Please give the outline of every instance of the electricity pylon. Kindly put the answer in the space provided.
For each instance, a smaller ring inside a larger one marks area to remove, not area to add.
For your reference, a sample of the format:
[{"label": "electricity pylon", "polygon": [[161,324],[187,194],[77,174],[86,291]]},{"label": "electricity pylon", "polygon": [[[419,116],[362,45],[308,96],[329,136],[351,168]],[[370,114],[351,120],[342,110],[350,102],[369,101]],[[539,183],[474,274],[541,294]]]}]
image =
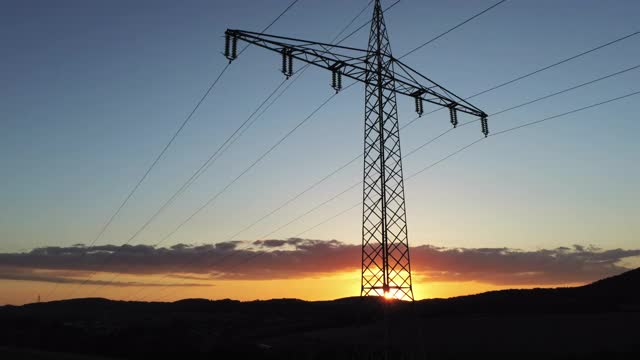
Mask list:
[{"label": "electricity pylon", "polygon": [[237,56],[237,44],[239,40],[279,53],[282,58],[282,72],[287,78],[293,75],[293,59],[332,71],[332,86],[336,92],[341,90],[343,76],[365,84],[364,172],[363,191],[362,262],[361,297],[374,295],[413,300],[413,293],[406,219],[403,177],[396,98],[396,93],[415,98],[415,111],[422,116],[424,102],[440,107],[448,107],[453,128],[457,126],[459,112],[480,118],[482,132],[488,136],[487,114],[392,56],[391,50],[380,1],[376,0],[367,50],[298,39],[239,30],[228,29],[225,33],[225,56],[232,62]]}]

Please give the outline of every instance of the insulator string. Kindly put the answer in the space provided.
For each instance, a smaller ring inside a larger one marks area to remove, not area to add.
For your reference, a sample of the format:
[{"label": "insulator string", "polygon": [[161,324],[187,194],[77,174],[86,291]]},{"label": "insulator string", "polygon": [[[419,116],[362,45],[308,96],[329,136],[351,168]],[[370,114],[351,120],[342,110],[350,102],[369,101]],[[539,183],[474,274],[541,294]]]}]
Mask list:
[{"label": "insulator string", "polygon": [[482,131],[486,138],[489,134],[489,132],[488,125],[487,117],[486,115],[481,117],[481,125]]},{"label": "insulator string", "polygon": [[287,53],[286,48],[283,48],[282,51],[282,68],[281,70],[284,75],[288,78],[287,71]]},{"label": "insulator string", "polygon": [[234,35],[232,38],[232,55],[231,55],[233,59],[237,58],[237,36]]},{"label": "insulator string", "polygon": [[449,106],[450,114],[450,120],[453,127],[456,128],[458,124],[457,113],[456,107],[452,106],[450,108]]},{"label": "insulator string", "polygon": [[225,50],[224,55],[228,60],[230,57],[230,36],[227,32],[225,35]]}]

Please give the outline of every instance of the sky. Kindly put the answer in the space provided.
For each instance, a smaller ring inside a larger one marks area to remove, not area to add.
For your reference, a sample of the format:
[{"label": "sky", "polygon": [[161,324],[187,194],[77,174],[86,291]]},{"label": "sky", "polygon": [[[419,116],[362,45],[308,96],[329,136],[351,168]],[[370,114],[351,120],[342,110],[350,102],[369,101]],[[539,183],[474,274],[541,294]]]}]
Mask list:
[{"label": "sky", "polygon": [[[341,92],[202,211],[171,235],[173,230],[333,94],[328,71],[310,68],[181,196],[137,235],[133,235],[284,79],[279,70],[279,55],[251,47],[233,62],[164,155],[94,246],[89,246],[227,63],[222,54],[225,28],[260,31],[288,6],[290,0],[180,1],[3,1],[0,21],[0,215],[0,304],[90,296],[172,300],[187,297],[250,299],[292,297],[314,300],[358,295],[361,233],[361,193],[362,161],[356,161],[246,231],[242,230],[362,152],[363,88],[360,84]],[[403,159],[407,216],[417,298],[445,297],[503,288],[580,285],[639,265],[640,178],[637,95],[486,139],[417,175],[411,176],[482,136],[479,124],[460,127]],[[640,5],[637,1],[509,0],[406,57],[402,60],[463,98],[637,31]],[[595,79],[640,65],[640,34],[469,100],[489,114]],[[492,5],[497,1],[431,1],[403,0],[385,13],[393,54],[400,56]],[[496,132],[639,91],[640,69],[634,69],[599,82],[489,118],[490,130]],[[272,34],[329,42],[369,1],[300,0],[267,31]],[[425,115],[401,131],[401,147],[405,155],[451,127],[445,111]],[[400,125],[414,120],[412,99],[398,97]],[[350,47],[366,48],[367,27],[343,42]],[[371,19],[370,6],[344,34]],[[350,190],[304,216],[300,216],[352,186]]]}]

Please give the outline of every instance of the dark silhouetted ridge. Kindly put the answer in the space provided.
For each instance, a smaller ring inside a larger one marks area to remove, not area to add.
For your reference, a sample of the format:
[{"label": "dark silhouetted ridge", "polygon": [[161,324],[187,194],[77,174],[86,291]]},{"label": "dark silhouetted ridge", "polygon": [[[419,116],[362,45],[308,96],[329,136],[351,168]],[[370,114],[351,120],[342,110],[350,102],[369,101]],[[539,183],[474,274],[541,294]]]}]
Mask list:
[{"label": "dark silhouetted ridge", "polygon": [[[475,295],[412,302],[390,301],[380,298],[349,297],[330,301],[304,301],[296,299],[278,299],[243,302],[232,300],[185,299],[171,303],[116,301],[99,298],[76,299],[24,305],[0,307],[0,355],[13,354],[20,349],[36,349],[41,352],[60,352],[126,358],[148,353],[192,353],[194,357],[212,358],[214,354],[233,353],[236,358],[246,355],[254,359],[321,358],[379,359],[386,349],[409,359],[425,358],[426,351],[431,359],[469,359],[469,353],[517,353],[518,358],[540,359],[540,352],[545,352],[544,359],[565,358],[594,359],[611,358],[610,353],[632,353],[629,358],[637,358],[640,347],[635,327],[640,319],[640,270],[636,269],[580,287],[566,288],[493,291]],[[384,340],[387,329],[394,336]]]}]

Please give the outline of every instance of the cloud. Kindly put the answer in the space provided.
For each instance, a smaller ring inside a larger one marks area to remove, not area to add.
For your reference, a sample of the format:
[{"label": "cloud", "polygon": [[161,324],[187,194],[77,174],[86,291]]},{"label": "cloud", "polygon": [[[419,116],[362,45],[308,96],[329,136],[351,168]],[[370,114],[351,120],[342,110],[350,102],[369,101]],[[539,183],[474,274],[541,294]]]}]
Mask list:
[{"label": "cloud", "polygon": [[[167,248],[157,248],[146,245],[127,245],[123,246],[107,245],[89,248],[83,245],[67,247],[42,247],[23,253],[0,254],[0,278],[18,280],[38,280],[33,274],[18,279],[19,270],[67,272],[47,281],[77,281],[77,272],[92,272],[97,271],[141,275],[164,274],[195,280],[210,279],[279,279],[308,277],[347,271],[359,271],[361,258],[360,246],[333,240],[321,240],[291,238],[243,242],[237,241],[206,245],[177,244]],[[549,285],[588,282],[623,272],[629,269],[621,264],[621,260],[640,255],[640,250],[611,249],[605,250],[591,246],[578,245],[529,251],[506,248],[445,248],[426,245],[411,248],[412,269],[415,278],[426,281],[476,281],[498,285]]]},{"label": "cloud", "polygon": [[136,287],[140,286],[149,287],[188,287],[211,286],[211,284],[201,283],[160,283],[138,282],[109,281],[89,279],[80,277],[78,273],[65,273],[69,275],[55,275],[44,273],[40,273],[36,271],[25,271],[22,269],[0,269],[0,279],[9,280],[46,282],[64,284],[102,285],[108,285],[122,287]]},{"label": "cloud", "polygon": [[545,285],[588,282],[621,273],[630,269],[620,265],[621,260],[630,257],[640,256],[640,250],[628,250],[620,249],[604,250],[592,246],[586,247],[579,245],[532,251],[527,251],[505,248],[478,248],[464,249],[460,248],[450,249],[424,245],[411,250],[412,262],[416,262],[420,275],[431,281],[475,281],[503,285]]}]

